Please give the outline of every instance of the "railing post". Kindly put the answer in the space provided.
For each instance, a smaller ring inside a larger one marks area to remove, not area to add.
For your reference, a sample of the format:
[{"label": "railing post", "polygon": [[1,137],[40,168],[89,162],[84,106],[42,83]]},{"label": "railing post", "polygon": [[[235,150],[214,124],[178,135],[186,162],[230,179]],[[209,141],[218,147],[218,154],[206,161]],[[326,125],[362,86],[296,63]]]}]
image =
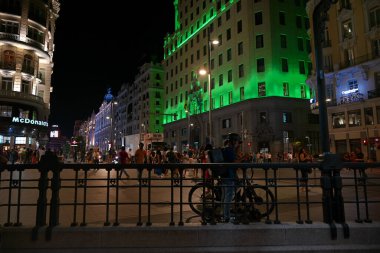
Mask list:
[{"label": "railing post", "polygon": [[59,223],[59,206],[60,202],[59,195],[60,184],[61,186],[60,177],[61,167],[60,167],[58,162],[55,162],[51,164],[53,175],[51,182],[51,193],[50,210],[49,221],[49,225],[46,231],[46,240],[51,240],[52,228],[58,225]]},{"label": "railing post", "polygon": [[40,176],[38,185],[39,195],[37,202],[36,219],[35,227],[33,229],[32,236],[32,240],[36,240],[37,238],[38,229],[41,227],[46,225],[46,219],[47,199],[48,177],[48,168],[45,166],[40,166],[39,168]]},{"label": "railing post", "polygon": [[60,203],[59,192],[61,184],[60,175],[61,169],[58,164],[53,168],[53,175],[51,183],[52,196],[51,197],[51,204],[49,222],[49,227],[53,227],[59,224],[59,205]]},{"label": "railing post", "polygon": [[342,162],[338,155],[334,154],[326,154],[323,161],[322,166],[321,181],[321,185],[323,192],[322,198],[323,202],[323,206],[324,222],[330,224],[333,239],[336,239],[336,228],[333,224],[333,222],[341,223],[344,229],[344,237],[347,238],[349,237],[349,230],[347,225],[345,222],[345,217],[344,202],[342,194],[342,179],[340,175],[340,171],[342,167]]}]

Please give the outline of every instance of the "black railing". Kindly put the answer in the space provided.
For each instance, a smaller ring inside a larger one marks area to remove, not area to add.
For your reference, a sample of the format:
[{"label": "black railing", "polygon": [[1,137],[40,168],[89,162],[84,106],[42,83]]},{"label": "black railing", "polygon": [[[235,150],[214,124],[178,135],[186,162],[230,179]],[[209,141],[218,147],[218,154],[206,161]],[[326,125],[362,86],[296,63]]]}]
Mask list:
[{"label": "black railing", "polygon": [[[267,224],[295,221],[300,224],[321,221],[331,225],[332,237],[336,236],[335,222],[345,225],[346,221],[365,222],[369,223],[373,220],[380,220],[379,210],[380,204],[380,163],[341,163],[334,161],[304,164],[290,163],[196,164],[164,164],[159,167],[168,171],[167,175],[161,176],[154,175],[157,165],[147,164],[59,164],[43,167],[37,164],[23,164],[7,165],[0,168],[0,222],[6,226],[15,226],[30,225],[35,227],[35,232],[41,227],[47,225],[50,230],[59,224],[63,226],[80,226],[132,224],[150,226],[155,223],[166,223],[172,226],[176,224],[180,226],[193,222],[205,224],[217,224],[219,220],[220,205],[224,204],[217,197],[209,199],[207,194],[215,195],[219,186],[223,187],[217,179],[203,177],[208,169],[229,166],[238,169],[240,178],[235,189],[235,197],[232,206],[232,212],[235,217],[234,224],[246,224],[261,221]],[[191,172],[197,169],[201,178],[193,178]],[[264,190],[261,196],[252,194],[252,190]],[[301,172],[309,171],[306,184]],[[190,197],[189,193],[197,191],[199,195]],[[128,179],[122,173],[124,169],[129,173]],[[241,192],[242,187],[247,190]]]}]

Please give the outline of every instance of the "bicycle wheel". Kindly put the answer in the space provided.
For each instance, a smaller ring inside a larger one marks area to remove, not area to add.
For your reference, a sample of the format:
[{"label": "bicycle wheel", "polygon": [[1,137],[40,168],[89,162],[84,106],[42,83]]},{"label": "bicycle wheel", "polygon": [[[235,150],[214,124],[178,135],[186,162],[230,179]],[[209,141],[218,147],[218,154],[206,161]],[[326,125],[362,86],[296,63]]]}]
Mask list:
[{"label": "bicycle wheel", "polygon": [[212,195],[212,188],[210,184],[198,183],[191,188],[189,192],[188,199],[189,204],[192,211],[201,216],[204,209],[211,210],[212,208],[212,200],[214,197],[214,202],[216,201],[215,192]]},{"label": "bicycle wheel", "polygon": [[253,193],[254,198],[255,208],[259,211],[260,217],[261,218],[262,218],[270,214],[274,209],[274,196],[273,194],[268,187],[259,185],[254,185],[254,195]]},{"label": "bicycle wheel", "polygon": [[258,220],[268,215],[273,211],[274,207],[274,196],[272,192],[265,186],[263,186],[255,184],[256,185],[249,186],[246,190],[246,196],[249,200],[250,206],[250,219],[254,220]]}]

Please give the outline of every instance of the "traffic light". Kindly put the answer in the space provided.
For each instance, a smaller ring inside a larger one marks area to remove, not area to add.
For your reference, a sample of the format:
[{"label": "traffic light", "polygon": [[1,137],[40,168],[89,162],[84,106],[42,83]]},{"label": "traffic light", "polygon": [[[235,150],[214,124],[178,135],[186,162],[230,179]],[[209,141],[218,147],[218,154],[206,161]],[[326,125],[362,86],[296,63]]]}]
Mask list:
[{"label": "traffic light", "polygon": [[250,143],[252,142],[248,142],[247,144],[250,148],[252,144]]},{"label": "traffic light", "polygon": [[362,143],[363,141],[363,145],[367,145],[368,143],[367,139],[363,139]]}]

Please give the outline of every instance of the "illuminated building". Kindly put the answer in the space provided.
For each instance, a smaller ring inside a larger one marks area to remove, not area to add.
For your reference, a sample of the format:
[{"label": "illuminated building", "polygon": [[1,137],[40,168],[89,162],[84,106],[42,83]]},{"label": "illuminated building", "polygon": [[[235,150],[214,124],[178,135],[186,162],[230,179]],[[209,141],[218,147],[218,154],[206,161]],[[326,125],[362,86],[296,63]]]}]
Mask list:
[{"label": "illuminated building", "polygon": [[[318,118],[310,112],[309,99],[314,96],[306,81],[312,70],[310,57],[309,19],[306,13],[306,1],[252,0],[185,1],[178,0],[174,2],[175,12],[175,32],[165,38],[163,67],[165,72],[164,103],[165,112],[164,121],[165,141],[179,149],[184,148],[189,142],[190,146],[199,147],[211,141],[215,146],[222,146],[223,140],[229,132],[236,132],[241,134],[244,140],[243,151],[281,153],[289,150],[289,142],[306,142],[305,136],[309,137],[315,151],[318,151]],[[210,54],[210,84],[212,92],[209,97],[207,78],[197,75],[199,69],[204,68],[208,69],[208,47],[210,40],[219,40],[219,45],[212,47]],[[208,124],[212,120],[212,133],[208,133]],[[210,104],[212,111],[211,120],[208,119]],[[190,116],[192,126],[188,128],[189,120]],[[171,117],[174,113],[178,117]]]},{"label": "illuminated building", "polygon": [[[375,0],[358,1],[354,0],[344,0],[332,5],[327,15],[327,21],[322,45],[324,76],[330,145],[331,152],[340,154],[353,151],[358,147],[362,150],[365,157],[378,162],[380,158],[379,146],[380,130],[380,2]],[[318,93],[311,108],[318,114]],[[307,12],[311,14],[315,7],[314,2],[310,1],[307,7]],[[307,81],[316,88],[316,79],[314,75]],[[313,50],[313,58],[315,53]]]},{"label": "illuminated building", "polygon": [[13,0],[11,1],[0,1],[0,76],[1,80],[0,93],[0,145],[6,149],[14,147],[30,147],[34,148],[40,145],[46,145],[48,138],[48,119],[50,112],[50,93],[52,92],[51,79],[53,68],[53,60],[55,25],[60,7],[59,0]]},{"label": "illuminated building", "polygon": [[[153,62],[149,62],[140,66],[139,70],[134,79],[133,83],[123,86],[119,93],[117,98],[119,105],[116,117],[116,121],[117,127],[116,132],[123,136],[124,145],[134,151],[138,148],[139,142],[144,142],[146,149],[150,143],[163,140],[163,126],[162,121],[164,116],[163,113],[164,109],[162,104],[163,98],[163,72],[161,64]],[[124,88],[126,91],[122,92]]]},{"label": "illuminated building", "polygon": [[99,111],[95,116],[95,129],[94,133],[95,139],[95,145],[103,154],[111,149],[109,148],[114,148],[114,137],[113,139],[114,131],[113,129],[114,125],[114,109],[115,103],[114,97],[111,92],[111,89],[109,88],[99,109]]}]

